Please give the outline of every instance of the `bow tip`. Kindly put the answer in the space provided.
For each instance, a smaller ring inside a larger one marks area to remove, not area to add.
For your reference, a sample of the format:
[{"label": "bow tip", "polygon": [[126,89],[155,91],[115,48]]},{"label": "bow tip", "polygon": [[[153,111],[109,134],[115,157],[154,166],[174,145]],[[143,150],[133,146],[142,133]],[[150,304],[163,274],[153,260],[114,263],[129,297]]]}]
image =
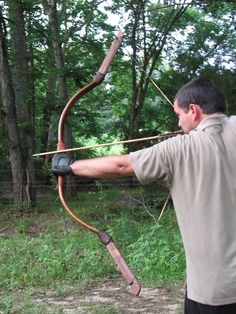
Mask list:
[{"label": "bow tip", "polygon": [[138,296],[141,290],[141,286],[139,282],[138,282],[136,278],[135,277],[130,285],[131,287],[131,291],[134,295]]},{"label": "bow tip", "polygon": [[120,29],[116,35],[116,38],[123,38],[124,34]]}]

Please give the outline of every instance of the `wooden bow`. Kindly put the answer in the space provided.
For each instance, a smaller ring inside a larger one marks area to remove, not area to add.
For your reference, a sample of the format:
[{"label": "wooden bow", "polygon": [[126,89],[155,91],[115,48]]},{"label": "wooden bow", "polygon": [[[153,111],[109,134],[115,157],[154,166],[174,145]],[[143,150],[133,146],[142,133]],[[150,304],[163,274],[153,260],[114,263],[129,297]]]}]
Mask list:
[{"label": "wooden bow", "polygon": [[[136,295],[140,294],[141,286],[137,280],[124,259],[118,250],[112,239],[110,235],[103,231],[101,231],[86,223],[77,217],[71,210],[66,203],[63,192],[63,186],[64,176],[58,176],[58,187],[60,200],[63,206],[68,213],[76,222],[97,235],[101,241],[106,247],[131,288],[132,293]],[[77,101],[83,96],[89,92],[103,81],[110,65],[117,51],[121,44],[123,36],[122,32],[119,32],[116,37],[116,38],[111,47],[100,67],[97,73],[94,77],[92,81],[76,93],[69,101],[65,107],[62,113],[59,121],[58,130],[58,134],[57,153],[58,153],[66,149],[65,144],[63,138],[63,131],[65,122],[68,112]]]}]

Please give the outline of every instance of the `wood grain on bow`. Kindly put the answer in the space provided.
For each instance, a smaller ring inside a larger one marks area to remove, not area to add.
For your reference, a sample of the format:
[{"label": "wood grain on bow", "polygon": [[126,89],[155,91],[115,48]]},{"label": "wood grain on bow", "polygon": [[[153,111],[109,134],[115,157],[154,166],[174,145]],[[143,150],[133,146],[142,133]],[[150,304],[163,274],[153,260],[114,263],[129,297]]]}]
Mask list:
[{"label": "wood grain on bow", "polygon": [[[60,200],[63,206],[68,213],[76,222],[97,235],[101,241],[106,247],[126,280],[131,287],[131,291],[136,295],[138,295],[141,289],[141,285],[135,277],[124,259],[113,242],[112,237],[105,232],[101,231],[86,223],[77,217],[71,210],[68,206],[65,201],[63,189],[64,176],[58,176],[58,187]],[[66,149],[63,138],[63,133],[64,125],[67,115],[69,111],[72,107],[82,96],[86,94],[98,85],[103,81],[110,65],[115,55],[121,44],[123,36],[122,32],[119,32],[116,37],[116,38],[111,47],[100,67],[97,73],[94,77],[92,81],[84,87],[71,98],[65,107],[62,113],[59,122],[58,129],[58,133],[57,154],[58,152]]]}]

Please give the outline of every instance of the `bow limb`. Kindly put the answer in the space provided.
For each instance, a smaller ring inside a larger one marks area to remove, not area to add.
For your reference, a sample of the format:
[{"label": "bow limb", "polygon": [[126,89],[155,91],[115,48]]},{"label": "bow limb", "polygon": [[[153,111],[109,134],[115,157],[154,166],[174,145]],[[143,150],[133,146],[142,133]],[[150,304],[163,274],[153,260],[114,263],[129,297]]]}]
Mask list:
[{"label": "bow limb", "polygon": [[103,81],[106,75],[110,65],[117,51],[121,44],[123,36],[122,32],[119,32],[108,53],[102,63],[97,73],[94,77],[92,81],[76,93],[69,101],[65,107],[62,113],[59,121],[58,130],[58,139],[57,150],[65,149],[65,145],[63,139],[63,133],[64,125],[67,115],[69,111],[76,102],[81,97],[89,92]]},{"label": "bow limb", "polygon": [[[118,250],[112,239],[112,237],[105,232],[101,231],[86,223],[77,217],[71,210],[68,206],[65,200],[63,190],[63,186],[64,180],[63,176],[58,176],[58,188],[60,200],[64,208],[68,213],[76,222],[97,235],[101,241],[106,247],[126,280],[131,287],[131,291],[137,296],[142,288],[124,259]],[[119,32],[109,51],[99,69],[97,73],[94,77],[92,81],[84,87],[69,100],[62,113],[59,121],[58,130],[58,135],[57,152],[66,148],[64,143],[63,136],[63,131],[66,118],[69,111],[72,107],[82,96],[86,94],[102,82],[115,55],[122,41],[123,34]]]}]

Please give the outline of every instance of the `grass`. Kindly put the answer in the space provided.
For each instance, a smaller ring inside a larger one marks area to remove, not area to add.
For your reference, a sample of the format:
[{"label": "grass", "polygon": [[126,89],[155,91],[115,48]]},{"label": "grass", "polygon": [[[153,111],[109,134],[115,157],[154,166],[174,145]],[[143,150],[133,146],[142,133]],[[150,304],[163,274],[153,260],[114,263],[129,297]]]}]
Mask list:
[{"label": "grass", "polygon": [[[97,236],[86,230],[77,226],[67,214],[56,208],[48,210],[38,208],[37,212],[29,214],[23,214],[13,210],[1,211],[0,218],[1,241],[0,246],[0,312],[5,313],[46,313],[47,304],[34,304],[33,300],[38,291],[49,289],[59,296],[66,295],[72,286],[76,286],[77,291],[82,290],[90,283],[96,281],[114,277],[121,276],[105,247],[101,243]],[[119,249],[132,269],[136,269],[145,250],[147,251],[138,275],[139,279],[147,285],[158,285],[166,283],[183,281],[185,269],[184,252],[173,209],[169,208],[163,216],[159,225],[150,217],[149,211],[157,216],[157,210],[163,203],[164,196],[157,199],[149,194],[145,203],[136,201],[140,195],[140,191],[135,189],[127,193],[117,190],[105,189],[101,187],[97,193],[86,193],[80,194],[80,200],[79,209],[74,208],[75,213],[98,228],[107,231],[119,245]],[[93,313],[108,313],[98,307]],[[61,313],[59,308],[55,307],[52,313]],[[113,308],[110,313],[116,313]],[[77,208],[77,203],[72,206]],[[148,251],[146,247],[149,243]]]}]

